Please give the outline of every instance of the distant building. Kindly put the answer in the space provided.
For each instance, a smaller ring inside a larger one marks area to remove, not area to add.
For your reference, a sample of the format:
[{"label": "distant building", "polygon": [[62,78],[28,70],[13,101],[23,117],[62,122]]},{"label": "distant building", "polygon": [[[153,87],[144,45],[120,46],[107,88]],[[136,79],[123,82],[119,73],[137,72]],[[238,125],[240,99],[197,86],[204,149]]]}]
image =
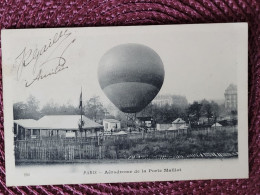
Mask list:
[{"label": "distant building", "polygon": [[103,121],[104,131],[115,131],[121,129],[121,125],[120,121],[113,119],[104,119]]},{"label": "distant building", "polygon": [[172,128],[175,129],[179,129],[181,127],[185,127],[186,126],[186,122],[180,118],[178,118],[172,122]]},{"label": "distant building", "polygon": [[172,122],[172,127],[171,127],[167,130],[171,130],[179,132],[178,133],[178,134],[181,133],[181,134],[189,132],[188,131],[188,126],[185,121],[180,118],[178,118]]},{"label": "distant building", "polygon": [[188,102],[186,98],[187,97],[176,95],[157,95],[152,102],[152,104],[154,104],[159,106],[170,105],[174,105],[172,104],[176,105],[183,106],[188,106]]},{"label": "distant building", "polygon": [[187,123],[182,119],[180,118],[178,118],[171,123],[173,124],[158,124],[156,125],[156,129],[160,131],[168,130],[172,131],[173,130],[179,131],[177,130],[183,130],[187,131],[188,127]]},{"label": "distant building", "polygon": [[226,89],[224,94],[225,96],[225,108],[229,111],[236,111],[237,109],[237,86],[233,84],[230,84],[227,89]]},{"label": "distant building", "polygon": [[171,95],[160,95],[156,96],[152,102],[154,104],[159,106],[163,106],[169,104],[167,105],[171,105],[173,104],[173,100]]},{"label": "distant building", "polygon": [[222,125],[219,123],[217,122],[210,127],[221,130],[222,129]]},{"label": "distant building", "polygon": [[136,123],[140,126],[143,127],[145,127],[149,128],[153,127],[153,118],[148,116],[141,116],[137,117]]},{"label": "distant building", "polygon": [[198,124],[203,124],[208,123],[208,118],[204,116],[202,116],[200,117],[198,122],[200,123]]},{"label": "distant building", "polygon": [[156,129],[159,131],[161,131],[168,130],[171,126],[172,128],[172,124],[158,124],[157,122],[156,127]]}]

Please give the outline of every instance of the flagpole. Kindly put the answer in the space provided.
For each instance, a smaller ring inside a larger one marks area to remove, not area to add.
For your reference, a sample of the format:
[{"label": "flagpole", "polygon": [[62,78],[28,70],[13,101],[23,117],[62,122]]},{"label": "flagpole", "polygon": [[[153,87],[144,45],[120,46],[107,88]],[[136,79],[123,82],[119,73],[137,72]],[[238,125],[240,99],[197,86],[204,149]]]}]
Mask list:
[{"label": "flagpole", "polygon": [[81,88],[81,128],[82,126],[82,105],[83,107],[82,102],[82,85]]},{"label": "flagpole", "polygon": [[83,129],[82,128],[83,124],[82,119],[82,85],[81,87],[80,102],[81,112],[80,127],[80,133],[81,137],[80,144],[80,160],[82,156],[82,149],[81,151],[82,147],[82,133]]},{"label": "flagpole", "polygon": [[82,101],[82,85],[81,88],[81,122],[80,120],[81,125],[80,123],[81,129],[80,128],[81,136],[82,139],[82,134],[83,128],[82,130],[83,126],[82,128],[83,124],[82,117],[82,106],[83,108]]}]

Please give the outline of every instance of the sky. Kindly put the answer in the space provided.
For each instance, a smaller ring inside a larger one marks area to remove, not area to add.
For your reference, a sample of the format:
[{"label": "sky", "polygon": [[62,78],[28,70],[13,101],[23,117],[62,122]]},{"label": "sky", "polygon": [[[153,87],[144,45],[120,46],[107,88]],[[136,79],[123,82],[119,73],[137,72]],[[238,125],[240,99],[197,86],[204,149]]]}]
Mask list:
[{"label": "sky", "polygon": [[[126,43],[137,43],[146,45],[156,51],[163,61],[165,72],[165,77],[164,82],[159,94],[166,94],[181,95],[185,96],[190,103],[196,100],[207,99],[224,99],[224,92],[228,85],[232,83],[236,84],[237,80],[238,50],[240,46],[238,28],[233,25],[222,25],[175,25],[153,26],[117,27],[96,27],[61,29],[29,30],[9,31],[7,36],[8,46],[5,46],[5,64],[12,67],[11,71],[13,78],[13,102],[24,101],[31,95],[35,96],[40,102],[41,106],[51,101],[55,103],[78,105],[81,88],[82,88],[83,101],[95,95],[99,96],[104,104],[108,104],[110,102],[101,89],[98,82],[97,75],[97,68],[102,55],[110,49],[115,46]],[[66,61],[65,65],[67,68],[55,74],[50,75],[43,79],[37,80],[28,87],[25,87],[25,81],[33,81],[41,67],[47,74],[52,68],[57,66],[58,60],[53,60],[49,62],[50,57],[59,57],[64,50],[62,56]],[[29,60],[32,56],[22,52],[32,49],[32,53],[36,51],[42,51],[43,46],[53,42],[53,40],[57,41],[53,45],[40,55],[37,60]],[[28,57],[27,61],[28,65],[19,72],[20,63],[22,62],[22,57]],[[64,36],[58,40],[56,33],[71,34],[63,41]],[[36,68],[34,74],[33,71],[34,64]],[[18,80],[17,73],[21,73]]]}]

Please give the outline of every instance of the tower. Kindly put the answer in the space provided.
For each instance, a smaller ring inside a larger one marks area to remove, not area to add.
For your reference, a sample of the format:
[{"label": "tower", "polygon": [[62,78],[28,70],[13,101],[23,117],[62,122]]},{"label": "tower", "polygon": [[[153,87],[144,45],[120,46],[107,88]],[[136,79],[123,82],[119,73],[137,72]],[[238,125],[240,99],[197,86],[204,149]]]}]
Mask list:
[{"label": "tower", "polygon": [[225,94],[225,108],[229,111],[237,111],[237,86],[233,84],[230,84],[225,91],[224,96]]}]

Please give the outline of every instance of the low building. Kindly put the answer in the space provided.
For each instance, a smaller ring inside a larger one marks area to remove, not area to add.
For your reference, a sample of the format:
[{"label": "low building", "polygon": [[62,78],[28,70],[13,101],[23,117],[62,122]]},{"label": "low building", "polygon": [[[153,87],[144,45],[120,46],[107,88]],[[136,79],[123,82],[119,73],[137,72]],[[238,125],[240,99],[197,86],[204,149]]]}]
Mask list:
[{"label": "low building", "polygon": [[172,124],[156,124],[156,128],[158,131],[162,131],[167,130],[171,127],[172,127]]},{"label": "low building", "polygon": [[121,129],[121,125],[120,121],[113,119],[104,119],[103,122],[104,131],[116,131]]},{"label": "low building", "polygon": [[14,136],[16,140],[37,139],[48,137],[66,138],[67,137],[78,137],[82,135],[85,136],[97,136],[99,133],[104,131],[103,126],[91,120],[83,115],[82,118],[83,124],[82,128],[82,132],[80,132],[79,127],[81,120],[81,115],[46,115],[38,120],[26,119],[14,120]]},{"label": "low building", "polygon": [[178,134],[183,134],[187,133],[188,129],[188,126],[185,121],[180,118],[178,118],[174,120],[171,125],[168,129],[165,130],[169,131],[173,131],[177,133]]},{"label": "low building", "polygon": [[14,122],[13,131],[15,140],[23,140],[31,138],[37,138],[37,137],[39,133],[37,129],[37,121],[33,119],[21,119],[19,120],[14,120]]},{"label": "low building", "polygon": [[170,124],[156,124],[156,129],[160,131],[169,130],[187,130],[188,128],[188,126],[186,122],[182,119],[180,118],[178,118],[175,120]]},{"label": "low building", "polygon": [[172,122],[172,125],[173,129],[178,129],[182,126],[187,124],[186,123],[183,119],[179,118],[178,118]]},{"label": "low building", "polygon": [[136,122],[138,126],[143,127],[150,128],[154,127],[154,125],[153,118],[149,116],[139,116],[138,118],[137,116]]}]

